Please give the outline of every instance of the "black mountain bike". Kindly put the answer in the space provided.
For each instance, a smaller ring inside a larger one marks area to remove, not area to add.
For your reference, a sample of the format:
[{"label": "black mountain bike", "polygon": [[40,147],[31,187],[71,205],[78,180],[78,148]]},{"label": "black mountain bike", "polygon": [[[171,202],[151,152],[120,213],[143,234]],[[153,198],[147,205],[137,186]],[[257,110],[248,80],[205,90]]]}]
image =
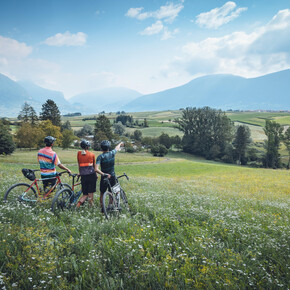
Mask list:
[{"label": "black mountain bike", "polygon": [[[57,214],[62,211],[69,209],[70,209],[76,205],[82,193],[81,187],[81,183],[78,181],[80,176],[76,174],[71,174],[72,180],[72,187],[70,188],[64,188],[57,192],[52,202],[51,209],[55,214]],[[78,176],[78,177],[75,183],[75,178]],[[77,185],[78,187],[76,191],[76,189]]]},{"label": "black mountain bike", "polygon": [[121,211],[124,212],[129,211],[129,207],[125,191],[122,188],[119,182],[119,179],[125,176],[128,181],[129,179],[125,172],[123,175],[116,177],[116,184],[112,186],[108,177],[105,177],[104,180],[108,183],[108,187],[107,191],[103,194],[102,204],[102,208],[105,215],[107,219],[109,219],[114,216],[118,216]]}]

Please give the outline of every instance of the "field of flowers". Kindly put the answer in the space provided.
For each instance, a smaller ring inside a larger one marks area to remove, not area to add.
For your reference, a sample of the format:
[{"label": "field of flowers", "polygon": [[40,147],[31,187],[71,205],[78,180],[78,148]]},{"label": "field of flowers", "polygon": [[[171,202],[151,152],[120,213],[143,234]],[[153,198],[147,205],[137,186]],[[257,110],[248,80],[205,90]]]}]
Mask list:
[{"label": "field of flowers", "polygon": [[[117,173],[121,174],[125,171],[130,177],[130,181],[123,180],[122,184],[127,194],[131,212],[109,221],[100,213],[98,199],[96,195],[96,207],[91,209],[85,206],[78,211],[68,211],[56,217],[50,210],[50,202],[39,202],[34,206],[14,205],[0,203],[0,289],[7,289],[85,289],[89,288],[112,289],[165,289],[195,288],[236,289],[254,288],[265,289],[286,289],[290,287],[289,262],[290,245],[289,232],[290,178],[289,171],[283,170],[254,169],[179,158],[162,159],[144,155],[135,156],[138,162],[133,162],[133,155],[119,154],[118,160]],[[21,168],[26,167],[37,168],[37,164],[29,160],[27,153],[18,151],[16,156],[0,157],[0,198],[2,199],[6,189],[15,182],[27,182],[21,173]],[[69,151],[59,150],[60,159],[76,172],[77,168],[73,157],[69,157]]]}]

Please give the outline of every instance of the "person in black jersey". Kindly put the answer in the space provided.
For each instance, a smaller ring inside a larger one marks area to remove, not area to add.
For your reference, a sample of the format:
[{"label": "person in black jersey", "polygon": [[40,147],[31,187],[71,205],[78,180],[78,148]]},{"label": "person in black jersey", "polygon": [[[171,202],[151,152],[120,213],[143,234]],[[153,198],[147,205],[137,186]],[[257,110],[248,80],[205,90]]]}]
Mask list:
[{"label": "person in black jersey", "polygon": [[101,148],[103,152],[103,153],[98,156],[96,162],[96,172],[100,174],[101,175],[100,188],[100,204],[102,209],[102,201],[103,195],[107,189],[108,185],[104,180],[104,176],[108,176],[109,179],[112,186],[115,185],[116,181],[115,171],[114,167],[115,163],[115,156],[117,152],[121,150],[121,146],[123,146],[123,142],[119,143],[115,148],[115,149],[110,151],[110,147],[111,145],[110,141],[104,139],[101,143]]}]

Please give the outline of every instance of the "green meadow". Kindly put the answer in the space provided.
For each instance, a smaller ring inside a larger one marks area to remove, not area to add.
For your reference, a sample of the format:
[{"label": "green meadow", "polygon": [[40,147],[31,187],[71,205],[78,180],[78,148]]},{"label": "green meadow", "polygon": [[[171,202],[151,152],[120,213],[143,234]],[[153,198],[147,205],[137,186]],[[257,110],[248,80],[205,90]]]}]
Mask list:
[{"label": "green meadow", "polygon": [[[140,124],[146,119],[148,122],[149,128],[138,127],[134,128],[127,128],[127,133],[133,133],[137,129],[142,131],[143,137],[157,137],[166,132],[169,136],[182,135],[180,131],[175,128],[175,124],[173,121],[177,118],[181,117],[182,111],[180,110],[169,110],[167,111],[137,112],[133,113],[126,113],[133,116],[134,120],[138,120]],[[226,112],[227,115],[236,125],[241,124],[245,124],[250,127],[252,138],[255,142],[263,141],[265,139],[265,135],[263,129],[266,120],[273,120],[284,126],[290,126],[290,112],[246,112]],[[79,130],[86,124],[94,126],[96,120],[87,120],[83,121],[84,118],[92,118],[94,115],[89,116],[63,117],[63,121],[69,120],[74,130]],[[117,115],[114,113],[106,113],[105,115],[113,122]]]},{"label": "green meadow", "polygon": [[[130,212],[108,221],[102,215],[99,208],[98,194],[95,195],[95,208],[90,208],[86,205],[78,211],[74,210],[64,212],[56,217],[50,210],[51,200],[37,202],[35,205],[13,205],[0,202],[0,286],[4,289],[137,289],[237,289],[289,289],[289,264],[290,236],[289,230],[290,186],[290,176],[287,170],[256,169],[216,163],[179,152],[168,154],[165,158],[154,157],[145,153],[130,154],[126,153],[118,153],[116,163],[117,174],[128,173],[130,180],[122,180],[122,185],[126,192],[130,206]],[[22,168],[38,168],[36,161],[36,151],[24,151],[17,150],[12,156],[0,156],[0,196],[1,200],[8,187],[17,182],[29,182],[21,173]],[[77,173],[76,150],[64,150],[56,148],[61,161],[73,171]],[[65,181],[70,182],[69,177],[64,177]]]}]

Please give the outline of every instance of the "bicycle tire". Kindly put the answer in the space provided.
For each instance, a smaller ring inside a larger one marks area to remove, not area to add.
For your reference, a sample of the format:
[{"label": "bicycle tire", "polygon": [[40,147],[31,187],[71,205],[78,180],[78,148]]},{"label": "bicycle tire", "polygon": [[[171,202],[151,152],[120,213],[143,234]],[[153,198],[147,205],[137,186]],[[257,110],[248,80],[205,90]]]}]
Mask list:
[{"label": "bicycle tire", "polygon": [[127,198],[125,191],[121,188],[120,193],[120,203],[122,211],[129,211],[129,206]]},{"label": "bicycle tire", "polygon": [[71,199],[72,195],[74,195],[73,191],[68,188],[63,188],[62,190],[58,191],[53,199],[51,207],[51,210],[56,214],[63,211],[71,208]]},{"label": "bicycle tire", "polygon": [[118,205],[116,200],[114,196],[111,192],[107,191],[103,194],[103,196],[102,205],[104,214],[107,219],[110,219],[115,216],[118,216],[119,212]]},{"label": "bicycle tire", "polygon": [[8,202],[13,203],[22,202],[28,204],[35,203],[37,200],[37,195],[36,191],[30,184],[24,183],[18,183],[13,185],[6,191],[6,192],[4,196],[4,202]]}]

